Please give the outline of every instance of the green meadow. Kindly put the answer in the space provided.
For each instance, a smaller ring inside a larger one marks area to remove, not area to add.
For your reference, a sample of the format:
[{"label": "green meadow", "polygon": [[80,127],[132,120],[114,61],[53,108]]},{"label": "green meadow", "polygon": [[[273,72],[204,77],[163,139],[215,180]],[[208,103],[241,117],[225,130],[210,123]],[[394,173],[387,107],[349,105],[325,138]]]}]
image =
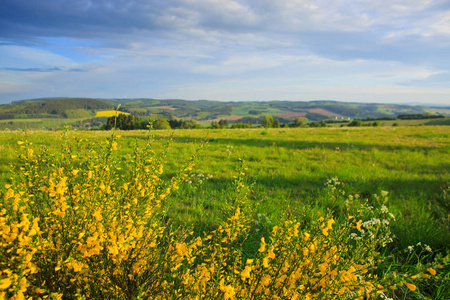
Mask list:
[{"label": "green meadow", "polygon": [[[167,204],[169,214],[181,223],[193,223],[201,230],[214,227],[222,219],[223,200],[240,168],[245,168],[245,181],[249,189],[249,199],[247,205],[251,206],[256,214],[260,213],[275,221],[287,212],[298,213],[310,208],[325,212],[329,210],[338,214],[346,203],[333,200],[325,184],[330,178],[340,182],[339,188],[344,195],[357,195],[371,203],[383,190],[388,192],[390,211],[397,217],[391,228],[396,236],[392,248],[403,249],[420,242],[428,245],[437,251],[449,252],[450,230],[450,172],[450,133],[447,127],[439,126],[410,127],[310,128],[210,130],[142,131],[118,131],[121,156],[131,155],[134,144],[143,145],[149,137],[156,152],[168,147],[164,177],[168,178],[175,176],[180,168],[192,157],[196,163],[188,179],[175,194],[174,200]],[[0,132],[0,152],[1,180],[7,183],[11,174],[9,165],[17,165],[17,141],[27,139],[37,147],[47,147],[50,151],[58,149],[63,133],[76,151],[77,140],[86,140],[93,143],[109,137],[112,132],[88,131],[49,132],[45,131]]]},{"label": "green meadow", "polygon": [[[445,126],[386,126],[378,127],[278,128],[123,131],[84,131],[78,130],[50,131],[0,131],[0,194],[10,216],[0,218],[6,248],[2,249],[2,264],[22,263],[1,280],[0,289],[8,289],[8,296],[47,292],[56,297],[84,294],[97,298],[135,299],[140,292],[132,287],[161,285],[159,296],[163,299],[186,298],[210,293],[206,298],[238,299],[261,293],[246,282],[247,277],[254,284],[273,275],[273,283],[259,299],[273,299],[271,294],[290,293],[321,299],[337,299],[345,294],[346,299],[378,298],[378,294],[395,299],[448,299],[450,271],[447,257],[450,253],[450,133]],[[12,223],[18,212],[24,218],[37,209],[49,213],[39,224],[52,221],[62,229],[50,237],[56,248],[50,245],[44,229],[34,241],[28,224],[20,233],[19,240],[40,243],[24,260],[20,256],[25,246],[13,242],[24,223]],[[127,259],[125,246],[144,255],[164,256],[158,264],[141,263],[146,270],[135,279],[129,271],[135,260]],[[88,234],[86,245],[91,245],[100,233],[90,236],[95,220],[101,234],[112,239],[88,249],[80,242],[77,252],[66,246]],[[126,229],[136,233],[136,242],[105,247]],[[292,280],[301,278],[306,284],[280,290],[276,282],[289,275]],[[135,212],[149,212],[150,223],[130,214],[131,203],[137,204]],[[348,277],[345,272],[354,272],[357,267],[367,280],[356,289],[357,276]],[[312,267],[318,270],[301,269],[305,276],[295,273],[287,265]],[[19,276],[46,289],[27,289],[27,281],[18,280]],[[154,210],[144,209],[139,205],[152,205],[152,199],[161,199]],[[60,288],[44,283],[60,275]],[[139,235],[130,225],[134,222],[149,233]],[[94,273],[86,285],[81,268]],[[236,229],[233,242],[223,237],[223,232],[230,232]],[[204,249],[182,263],[185,255],[194,255],[198,245]],[[120,254],[124,261],[109,260],[109,255]],[[326,282],[341,271],[340,281]],[[322,280],[320,293],[316,290],[317,276]],[[227,268],[228,255],[234,260],[232,269]],[[160,272],[150,281],[147,272]],[[22,197],[22,208],[13,206]],[[68,196],[55,198],[58,191]],[[45,194],[47,184],[56,187],[51,189]],[[217,242],[208,242],[211,237],[218,238]],[[108,235],[100,228],[110,228]],[[61,274],[60,259],[65,268]],[[105,276],[104,268],[112,268]],[[148,199],[140,204],[137,199]],[[280,270],[287,273],[278,277]]]}]

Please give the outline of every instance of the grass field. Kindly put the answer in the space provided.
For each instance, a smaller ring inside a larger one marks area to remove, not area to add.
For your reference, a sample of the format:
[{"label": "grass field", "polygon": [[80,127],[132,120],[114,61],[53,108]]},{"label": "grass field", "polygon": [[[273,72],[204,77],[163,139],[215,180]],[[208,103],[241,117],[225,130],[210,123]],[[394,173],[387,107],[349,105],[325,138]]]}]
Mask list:
[{"label": "grass field", "polygon": [[[299,209],[303,206],[315,207],[324,211],[328,208],[339,211],[344,203],[329,203],[327,191],[323,185],[329,178],[337,178],[342,182],[347,193],[358,194],[370,200],[383,190],[389,192],[390,208],[398,218],[393,227],[397,237],[397,247],[404,248],[422,241],[436,249],[449,250],[450,232],[450,206],[447,194],[450,181],[450,134],[447,127],[426,127],[338,128],[301,128],[275,129],[154,131],[154,147],[158,150],[169,136],[173,140],[168,152],[167,177],[174,175],[182,163],[195,153],[200,144],[205,143],[203,149],[199,152],[195,169],[196,174],[213,175],[198,185],[199,175],[192,185],[178,191],[180,200],[170,208],[175,218],[203,223],[207,226],[214,224],[220,216],[222,194],[229,186],[241,158],[248,169],[246,179],[252,186],[250,198],[260,212],[276,219],[287,209]],[[0,132],[2,180],[8,178],[9,164],[15,163],[16,141],[23,138],[24,132]],[[57,148],[60,132],[29,131],[28,138],[36,145]],[[125,144],[123,155],[131,154],[131,146],[136,142],[143,143],[147,135],[145,131],[123,131],[121,139]],[[109,132],[81,132],[67,132],[71,140],[78,138],[95,141],[108,136]]]},{"label": "grass field", "polygon": [[[401,289],[393,294],[395,299],[410,299],[408,293],[417,289],[411,282],[414,272],[427,279],[436,273],[435,269],[421,266],[440,254],[449,255],[450,227],[450,134],[444,126],[398,127],[246,129],[234,130],[120,131],[115,131],[117,143],[105,142],[113,133],[104,131],[59,131],[0,132],[0,183],[7,188],[19,177],[29,177],[29,197],[41,201],[33,193],[45,193],[47,181],[56,190],[48,189],[48,198],[63,192],[61,184],[67,181],[74,201],[89,201],[72,208],[63,203],[67,197],[53,198],[55,209],[45,220],[55,220],[51,232],[58,225],[64,233],[53,236],[57,245],[68,245],[85,234],[89,235],[87,245],[92,245],[97,235],[90,236],[89,228],[94,228],[106,238],[115,239],[113,230],[106,234],[103,226],[125,233],[134,221],[139,228],[139,220],[127,215],[129,207],[138,202],[140,182],[134,182],[132,178],[151,178],[147,185],[155,194],[162,193],[161,199],[165,199],[164,188],[157,188],[157,182],[166,187],[192,159],[195,163],[179,186],[162,204],[164,220],[179,232],[189,227],[193,236],[206,242],[203,254],[207,259],[212,251],[226,257],[229,248],[235,253],[234,272],[224,268],[223,278],[195,291],[196,284],[182,283],[175,280],[167,291],[174,298],[181,283],[186,296],[212,292],[211,297],[222,290],[224,299],[234,299],[234,289],[245,292],[249,287],[245,280],[254,269],[256,287],[263,276],[275,276],[282,269],[289,274],[286,259],[295,264],[317,248],[313,243],[294,255],[282,254],[296,234],[288,228],[278,240],[269,238],[269,233],[275,225],[283,227],[283,220],[299,222],[302,232],[315,232],[311,243],[323,242],[323,251],[314,258],[318,273],[305,273],[304,282],[313,293],[317,274],[326,280],[325,266],[348,273],[349,263],[361,269],[360,260],[373,261],[369,256],[377,255],[378,271],[372,271]],[[73,248],[46,247],[45,240],[37,240],[44,243],[39,253],[48,263],[36,258],[35,263],[40,265],[40,275],[49,277],[60,276],[93,293],[97,290],[94,276],[91,287],[84,284],[83,274],[75,271],[81,263],[104,279],[102,268],[124,268],[119,272],[111,271],[107,276],[127,278],[121,291],[116,287],[111,289],[107,280],[98,297],[127,293],[134,279],[128,271],[133,261],[122,255],[123,263],[119,263],[112,245],[101,255],[93,248],[80,257],[75,251],[73,258],[81,261],[65,260],[64,277],[53,258],[67,255]],[[362,220],[355,224],[347,213],[360,214],[358,198],[365,204],[363,220],[370,222],[378,219],[371,214],[378,210],[387,215],[380,206],[380,198],[395,217],[390,219],[393,241],[385,248],[370,248],[371,238],[358,249],[364,252],[342,254],[342,265],[327,260],[327,256],[337,258],[335,250],[351,249],[352,242],[349,234],[360,228]],[[243,208],[250,216],[250,224],[236,227],[251,231],[244,242],[235,241],[227,247],[208,243],[207,234],[218,235],[224,244],[229,240],[221,238],[223,224],[237,222],[240,210],[230,219],[230,200],[241,184],[248,193]],[[191,238],[173,236],[174,248],[166,248],[159,240],[164,229],[151,220],[148,239],[129,251],[155,255],[151,249],[155,243],[172,258],[166,261],[181,261],[188,253],[181,249],[191,242],[194,250],[199,244]],[[418,288],[425,299],[448,299],[448,265],[434,281],[424,281]],[[169,270],[202,283],[210,279],[193,258],[185,268],[175,265]],[[166,149],[164,173],[151,177],[135,158],[144,155],[146,163],[161,159],[151,154]],[[37,160],[27,166],[29,171],[14,172],[10,166],[21,166],[17,154],[23,151],[33,161],[44,148],[56,156],[48,156],[55,164],[42,160],[37,172]],[[273,261],[273,269],[268,270],[267,257],[264,266],[249,266],[255,257],[267,250]],[[335,297],[342,287],[338,281],[323,285],[323,291]],[[265,236],[271,245],[280,245],[274,257],[260,237]],[[99,147],[114,150],[114,160],[109,163],[108,151],[91,152]],[[136,190],[123,186],[121,181],[129,176]],[[99,173],[98,184],[91,185],[90,172]],[[218,257],[212,260],[214,268],[227,265]],[[111,193],[106,186],[117,180],[120,186]],[[124,218],[120,228],[115,222],[119,219],[108,217],[110,213]],[[10,284],[15,277],[9,274],[1,283]],[[14,192],[5,190],[4,200],[11,199]],[[166,278],[167,270],[158,275],[161,281],[174,279]],[[330,218],[324,226],[317,213]],[[114,167],[122,177],[108,175]],[[335,228],[336,235],[332,240],[327,231]],[[93,154],[90,161],[83,162],[83,155]],[[66,229],[76,225],[84,233]],[[9,252],[4,252],[1,257],[7,264]],[[140,152],[150,140],[150,151]],[[29,275],[29,280],[39,283],[40,278]],[[308,243],[308,235],[295,243]],[[317,294],[317,299],[331,299],[327,296]],[[54,166],[63,162],[67,170]],[[406,280],[396,279],[394,270]],[[279,285],[274,281],[272,288],[274,293]],[[49,290],[59,291],[56,287],[46,285]],[[72,291],[63,284],[66,295]],[[233,284],[225,286],[226,277]],[[98,210],[106,209],[102,218]],[[125,196],[128,189],[134,197]],[[142,284],[142,279],[136,278],[136,284]],[[286,292],[300,291],[293,287]],[[67,174],[67,179],[62,180],[61,174]],[[35,149],[31,153],[24,145]],[[420,260],[424,253],[428,261]],[[12,258],[21,262],[20,255]],[[91,222],[85,217],[92,214]],[[106,255],[114,255],[110,261]],[[195,289],[188,293],[189,286]],[[136,218],[140,217],[138,208]]]},{"label": "grass field", "polygon": [[44,130],[62,128],[67,125],[70,125],[80,121],[84,120],[84,118],[69,119],[57,118],[43,118],[41,119],[20,119],[4,120],[0,120],[0,130],[21,130],[25,129],[32,130]]}]

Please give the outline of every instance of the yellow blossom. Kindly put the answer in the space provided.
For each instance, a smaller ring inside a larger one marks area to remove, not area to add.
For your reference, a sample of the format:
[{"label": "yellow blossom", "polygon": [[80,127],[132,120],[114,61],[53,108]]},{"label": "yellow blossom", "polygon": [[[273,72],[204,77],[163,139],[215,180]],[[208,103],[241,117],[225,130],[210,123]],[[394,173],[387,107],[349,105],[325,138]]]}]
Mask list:
[{"label": "yellow blossom", "polygon": [[415,291],[416,290],[416,286],[413,284],[411,284],[407,282],[405,282],[405,284],[408,288],[409,289],[412,291]]},{"label": "yellow blossom", "polygon": [[225,300],[230,299],[234,299],[235,292],[234,288],[230,285],[225,285],[224,283],[224,279],[222,279],[219,284],[219,288],[224,294],[224,298]]},{"label": "yellow blossom", "polygon": [[247,265],[243,271],[242,271],[240,275],[242,280],[244,281],[248,278],[250,278],[251,267]]},{"label": "yellow blossom", "polygon": [[268,268],[269,267],[269,263],[268,260],[269,262],[269,257],[265,257],[263,260],[263,266],[264,268]]},{"label": "yellow blossom", "polygon": [[265,240],[265,239],[263,236],[261,239],[261,245],[258,251],[260,252],[264,252],[265,250],[266,245]]},{"label": "yellow blossom", "polygon": [[268,253],[268,257],[272,259],[276,258],[275,257],[275,255],[273,251],[273,250],[270,250]]},{"label": "yellow blossom", "polygon": [[358,230],[362,230],[361,229],[362,220],[360,220],[356,223],[356,227]]},{"label": "yellow blossom", "polygon": [[8,288],[12,283],[11,279],[10,278],[7,278],[0,280],[0,290],[4,290]]},{"label": "yellow blossom", "polygon": [[97,221],[101,221],[102,219],[102,218],[101,214],[99,210],[96,210],[93,215],[94,217]]},{"label": "yellow blossom", "polygon": [[176,243],[176,246],[175,244],[177,254],[181,256],[184,256],[187,251],[187,248],[185,243]]},{"label": "yellow blossom", "polygon": [[326,227],[322,229],[322,233],[326,236],[328,236],[328,231],[331,230],[332,230],[332,224],[335,223],[334,219],[330,219],[327,221],[327,225]]}]

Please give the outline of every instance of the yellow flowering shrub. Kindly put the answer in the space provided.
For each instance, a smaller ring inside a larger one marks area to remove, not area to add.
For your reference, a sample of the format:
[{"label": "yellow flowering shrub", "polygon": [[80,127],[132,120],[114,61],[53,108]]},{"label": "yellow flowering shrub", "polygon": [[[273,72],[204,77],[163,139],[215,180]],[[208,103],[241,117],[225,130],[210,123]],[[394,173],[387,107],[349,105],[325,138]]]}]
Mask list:
[{"label": "yellow flowering shrub", "polygon": [[[416,290],[412,275],[391,273],[380,276],[376,274],[378,249],[386,242],[387,224],[369,219],[363,209],[356,210],[346,220],[337,222],[331,214],[319,215],[306,227],[298,217],[290,216],[260,237],[254,252],[245,247],[254,231],[251,213],[243,204],[246,194],[242,171],[236,179],[227,219],[210,232],[196,235],[187,228],[172,228],[165,212],[164,204],[192,168],[192,162],[170,179],[162,179],[165,154],[152,152],[150,140],[142,149],[136,144],[132,156],[116,156],[121,141],[113,133],[111,138],[97,145],[79,142],[75,147],[69,147],[62,138],[60,152],[35,151],[27,141],[19,141],[22,163],[13,182],[3,187],[0,208],[0,299],[48,298],[53,299],[327,299],[361,299],[389,291],[403,284],[412,291]],[[437,276],[436,267],[428,266],[428,275]],[[388,214],[382,206],[381,213]]]}]

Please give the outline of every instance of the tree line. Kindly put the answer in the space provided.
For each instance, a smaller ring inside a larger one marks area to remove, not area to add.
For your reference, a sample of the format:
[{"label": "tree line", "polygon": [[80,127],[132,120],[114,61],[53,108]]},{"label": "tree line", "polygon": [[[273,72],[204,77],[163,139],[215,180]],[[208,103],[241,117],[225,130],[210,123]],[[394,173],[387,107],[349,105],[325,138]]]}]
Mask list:
[{"label": "tree line", "polygon": [[167,129],[190,129],[201,128],[201,125],[196,123],[194,120],[180,120],[174,119],[168,120],[164,118],[160,118],[156,120],[149,120],[143,119],[137,116],[121,114],[116,115],[118,116],[109,117],[103,129],[108,130],[115,128],[122,130],[128,130],[147,129],[151,127],[158,130]]},{"label": "tree line", "polygon": [[[355,119],[351,121],[342,121],[326,120],[309,122],[308,118],[304,117],[298,117],[291,121],[282,119],[283,123],[278,119],[274,119],[273,116],[267,115],[259,117],[245,117],[232,124],[226,119],[221,119],[218,121],[212,121],[209,128],[213,129],[232,128],[251,128],[255,125],[267,128],[281,128],[312,127],[328,127],[328,123],[345,122],[341,126],[357,127],[362,126],[380,126],[379,120],[392,120],[419,119],[444,118],[446,116],[426,114],[416,114],[412,115],[401,115],[397,118],[383,117],[379,118]],[[108,130],[114,128],[123,130],[146,129],[150,127],[157,130],[166,129],[198,129],[202,127],[194,120],[170,119],[168,120],[164,117],[154,120],[148,120],[132,115],[119,114],[119,116],[109,117],[103,129]],[[375,121],[368,124],[367,121]]]},{"label": "tree line", "polygon": [[113,109],[113,105],[102,100],[81,98],[55,98],[57,99],[52,99],[32,101],[18,101],[11,104],[3,105],[1,106],[0,115],[0,119],[39,118],[67,118],[67,111],[80,109],[87,110],[104,110]]}]

